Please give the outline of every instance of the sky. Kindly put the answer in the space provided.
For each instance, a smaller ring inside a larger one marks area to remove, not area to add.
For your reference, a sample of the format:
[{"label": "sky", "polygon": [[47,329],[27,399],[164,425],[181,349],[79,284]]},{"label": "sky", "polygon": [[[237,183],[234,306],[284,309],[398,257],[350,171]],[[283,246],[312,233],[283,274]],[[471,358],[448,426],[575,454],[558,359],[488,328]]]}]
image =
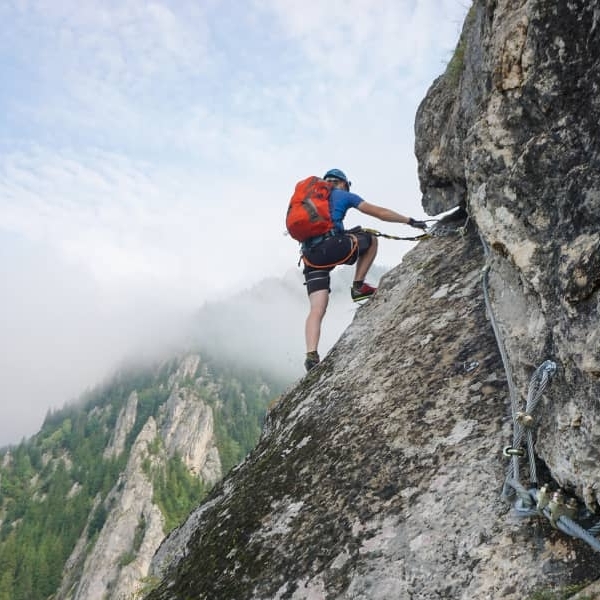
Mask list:
[{"label": "sky", "polygon": [[[352,190],[368,201],[423,219],[414,150],[414,113],[434,79],[443,72],[456,46],[469,1],[459,0],[0,0],[0,447],[36,433],[48,409],[58,409],[111,372],[125,357],[174,345],[187,317],[207,300],[218,300],[270,277],[282,277],[297,268],[298,245],[283,233],[285,210],[296,181],[335,167],[345,171],[353,183]],[[373,221],[354,211],[345,225],[363,224],[397,236],[415,234],[409,226]],[[395,266],[411,245],[382,239],[377,264]]]}]

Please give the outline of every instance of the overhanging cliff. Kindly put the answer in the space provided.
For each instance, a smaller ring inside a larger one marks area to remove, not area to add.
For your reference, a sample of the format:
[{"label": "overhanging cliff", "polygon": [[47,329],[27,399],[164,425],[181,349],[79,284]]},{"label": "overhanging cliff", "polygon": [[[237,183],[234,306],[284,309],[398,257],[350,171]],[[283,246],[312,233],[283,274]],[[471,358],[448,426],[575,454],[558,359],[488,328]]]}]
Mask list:
[{"label": "overhanging cliff", "polygon": [[537,450],[561,485],[571,488],[594,511],[598,509],[600,420],[600,331],[599,312],[600,264],[598,224],[600,217],[600,92],[600,2],[593,0],[558,2],[553,0],[497,1],[475,2],[467,18],[460,47],[462,58],[450,73],[436,81],[418,111],[416,127],[419,170],[425,210],[443,210],[456,206],[456,189],[462,190],[461,204],[466,207],[491,251],[491,301],[501,329],[516,386],[523,391],[533,368],[546,358],[554,359],[558,367],[539,426]]}]

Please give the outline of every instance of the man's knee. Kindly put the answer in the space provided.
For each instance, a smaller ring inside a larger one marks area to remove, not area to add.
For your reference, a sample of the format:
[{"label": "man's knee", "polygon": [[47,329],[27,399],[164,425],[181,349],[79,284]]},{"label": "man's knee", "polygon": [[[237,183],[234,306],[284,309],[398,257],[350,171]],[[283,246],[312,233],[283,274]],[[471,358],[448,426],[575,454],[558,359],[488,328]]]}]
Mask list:
[{"label": "man's knee", "polygon": [[358,248],[358,252],[359,256],[370,253],[377,253],[377,245],[378,241],[376,236],[366,232],[362,232],[357,235]]}]

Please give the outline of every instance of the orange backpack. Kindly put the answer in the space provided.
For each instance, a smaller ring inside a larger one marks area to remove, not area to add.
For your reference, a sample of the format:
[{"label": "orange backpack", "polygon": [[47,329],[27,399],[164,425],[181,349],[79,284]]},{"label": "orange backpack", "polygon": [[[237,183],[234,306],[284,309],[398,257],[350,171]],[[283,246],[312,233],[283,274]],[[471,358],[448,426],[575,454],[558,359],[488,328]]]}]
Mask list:
[{"label": "orange backpack", "polygon": [[286,217],[286,227],[291,237],[298,241],[303,242],[310,238],[328,233],[333,227],[333,222],[331,218],[329,200],[333,185],[319,177],[311,176],[297,183],[289,204]]}]

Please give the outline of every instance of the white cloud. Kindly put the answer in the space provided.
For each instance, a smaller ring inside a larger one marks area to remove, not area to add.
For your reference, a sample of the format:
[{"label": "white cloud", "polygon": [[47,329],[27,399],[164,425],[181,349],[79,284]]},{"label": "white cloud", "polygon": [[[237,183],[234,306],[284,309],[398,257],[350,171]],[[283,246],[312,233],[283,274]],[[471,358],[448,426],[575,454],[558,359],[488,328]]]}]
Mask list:
[{"label": "white cloud", "polygon": [[[95,355],[81,349],[110,347],[115,361],[162,323],[200,304],[203,300],[287,271],[298,261],[297,245],[283,236],[285,207],[297,179],[339,166],[353,178],[355,191],[371,201],[413,216],[421,216],[413,146],[413,115],[430,82],[441,72],[455,45],[465,8],[456,0],[334,0],[330,1],[256,0],[231,7],[220,1],[33,1],[0,5],[0,73],[6,87],[0,105],[0,249],[18,247],[3,274],[5,284],[25,298],[46,298],[42,306],[18,301],[18,294],[5,304],[5,323],[36,324],[19,341],[15,327],[7,327],[0,350],[11,358],[0,371],[21,372],[27,353],[6,350],[26,340],[28,347],[39,347],[38,364],[44,353],[65,364],[77,364],[78,386],[108,367],[106,351]],[[56,368],[34,372],[35,385],[56,397],[72,373]],[[396,264],[408,245],[382,241],[378,264]],[[406,227],[362,220],[355,215],[348,220],[408,235]],[[13,385],[8,393],[39,407],[34,393]],[[59,345],[48,343],[59,327],[65,332]]]},{"label": "white cloud", "polygon": [[60,408],[66,401],[75,399],[85,389],[98,383],[123,357],[131,354],[151,356],[175,342],[181,334],[180,324],[186,315],[172,312],[163,297],[152,296],[150,289],[139,288],[121,297],[109,293],[91,277],[88,270],[68,263],[48,245],[33,243],[14,237],[8,246],[6,238],[2,236],[3,260],[0,264],[0,279],[4,282],[0,318],[0,338],[3,344],[0,359],[0,392],[3,398],[0,425],[0,444],[19,441],[21,436],[33,434],[39,427],[48,408]]}]

